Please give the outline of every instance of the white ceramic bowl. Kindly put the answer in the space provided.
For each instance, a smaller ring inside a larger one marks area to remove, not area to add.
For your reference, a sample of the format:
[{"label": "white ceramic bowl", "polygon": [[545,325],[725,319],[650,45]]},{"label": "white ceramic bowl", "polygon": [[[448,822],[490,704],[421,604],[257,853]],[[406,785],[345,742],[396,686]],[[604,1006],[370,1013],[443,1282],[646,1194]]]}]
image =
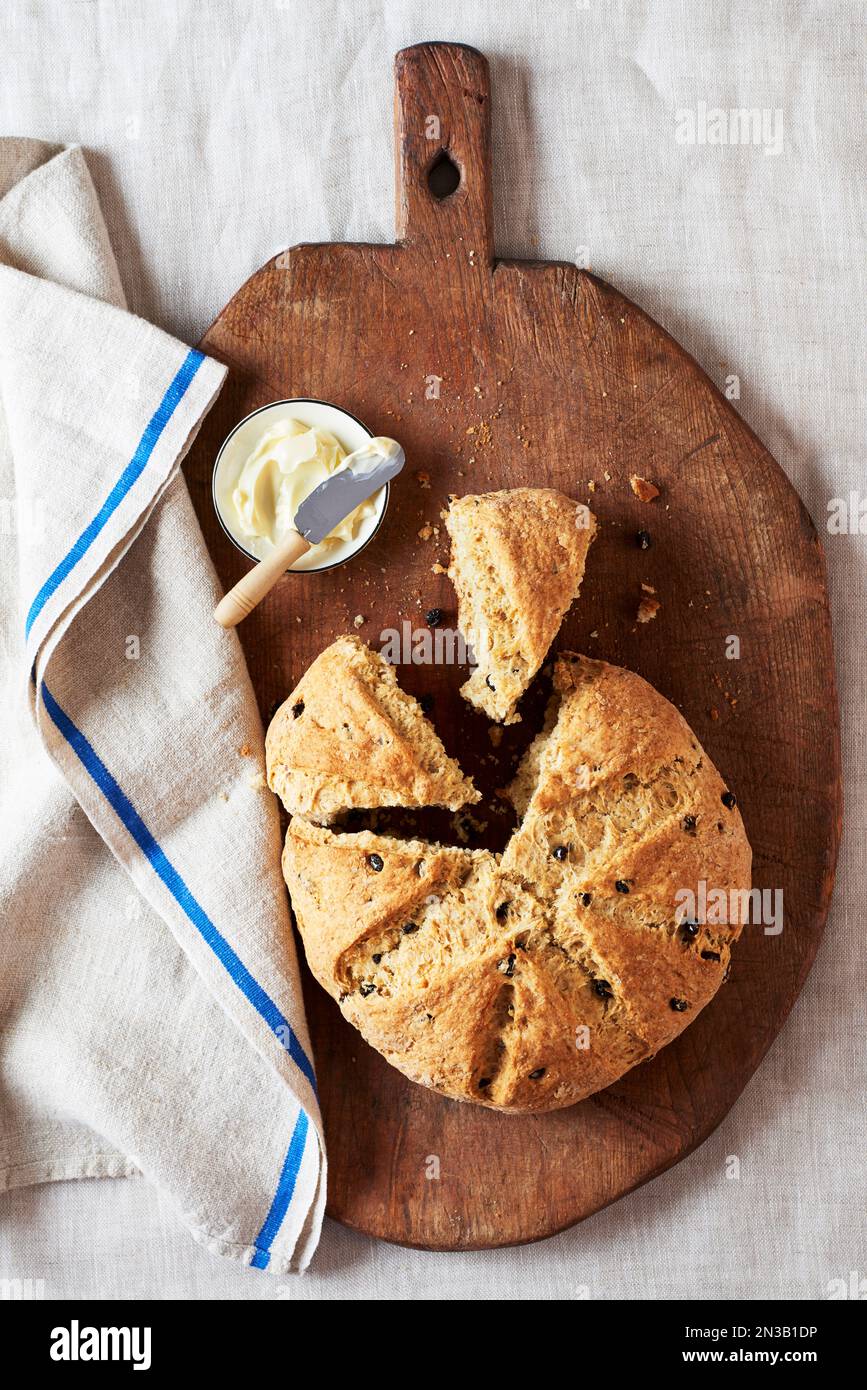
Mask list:
[{"label": "white ceramic bowl", "polygon": [[[258,557],[248,548],[247,538],[233,527],[231,509],[227,504],[244,464],[265,431],[282,418],[294,418],[309,426],[329,430],[349,454],[375,436],[354,415],[328,402],[306,397],[276,401],[261,407],[240,421],[222,444],[214,465],[212,484],[212,497],[219,521],[230,540],[255,563]],[[341,541],[320,555],[310,552],[294,563],[289,572],[322,572],[343,564],[361,551],[376,534],[386,511],[390,488],[389,483],[374,495],[374,514],[361,523],[357,536],[351,541]]]}]

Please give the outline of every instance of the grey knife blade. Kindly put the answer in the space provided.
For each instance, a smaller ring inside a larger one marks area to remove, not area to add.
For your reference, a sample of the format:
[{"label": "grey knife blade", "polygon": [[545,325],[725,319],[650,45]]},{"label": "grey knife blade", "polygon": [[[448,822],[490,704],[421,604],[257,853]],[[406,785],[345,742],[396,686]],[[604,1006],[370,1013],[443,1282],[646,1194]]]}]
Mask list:
[{"label": "grey knife blade", "polygon": [[392,479],[398,475],[405,463],[405,452],[397,442],[386,437],[377,437],[352,454],[347,467],[330,476],[309,494],[300,505],[295,515],[295,529],[313,545],[318,544],[351,512]]}]

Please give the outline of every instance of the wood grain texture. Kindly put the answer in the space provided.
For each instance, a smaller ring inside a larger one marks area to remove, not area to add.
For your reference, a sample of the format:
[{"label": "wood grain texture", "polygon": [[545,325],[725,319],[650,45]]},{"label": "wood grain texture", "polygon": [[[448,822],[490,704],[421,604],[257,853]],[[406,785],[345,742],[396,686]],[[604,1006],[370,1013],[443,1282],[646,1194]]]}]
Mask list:
[{"label": "wood grain texture", "polygon": [[[185,470],[211,552],[227,587],[246,567],[214,521],[209,478],[219,445],[238,418],[280,396],[319,396],[348,408],[375,432],[399,437],[409,459],[376,540],[351,565],[323,575],[287,575],[239,630],[266,721],[318,652],[361,613],[368,642],[437,606],[454,623],[454,591],[431,567],[448,559],[439,513],[447,494],[544,483],[590,503],[601,521],[582,592],[556,644],[634,668],[679,706],[739,799],[754,852],[755,885],[784,891],[785,927],[776,937],[749,926],[735,951],[730,981],[678,1041],[608,1090],[571,1109],[540,1116],[506,1116],[451,1102],[408,1082],[365,1044],[308,976],[305,985],[329,1148],[329,1214],[346,1224],[385,1239],[432,1249],[470,1249],[534,1240],[571,1225],[671,1166],[703,1141],[725,1115],[775,1037],[800,990],[815,955],[829,906],[840,827],[840,776],[837,707],[823,552],[808,514],[780,468],[692,359],[644,313],[603,281],[570,265],[496,260],[493,255],[488,68],[480,53],[457,45],[423,45],[396,56],[397,245],[300,245],[265,266],[238,292],[203,339],[203,349],[230,366],[228,382],[191,453]],[[502,846],[510,823],[495,796],[542,719],[544,680],[522,702],[523,718],[493,751],[485,721],[456,694],[466,670],[443,664],[401,667],[404,689],[433,697],[433,719],[447,747],[485,793],[487,826],[470,843]],[[446,148],[462,176],[457,192],[439,203],[427,188],[427,169]],[[654,623],[635,625],[641,581],[654,585],[662,606]],[[629,489],[632,472],[654,480],[662,496],[645,505]],[[444,833],[448,818],[416,816],[416,833]],[[642,552],[634,539],[639,528],[651,531],[652,548]],[[724,656],[728,636],[740,638],[740,660]],[[439,1158],[440,1180],[425,1177],[430,1154]],[[441,527],[425,541],[416,534],[428,524]]]}]

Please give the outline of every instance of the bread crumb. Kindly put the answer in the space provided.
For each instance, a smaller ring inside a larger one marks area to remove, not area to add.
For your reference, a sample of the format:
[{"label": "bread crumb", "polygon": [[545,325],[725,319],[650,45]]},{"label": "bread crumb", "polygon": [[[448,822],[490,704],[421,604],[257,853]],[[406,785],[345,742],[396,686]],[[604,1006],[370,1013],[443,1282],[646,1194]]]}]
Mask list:
[{"label": "bread crumb", "polygon": [[660,490],[651,482],[636,474],[632,474],[629,479],[631,488],[634,494],[643,502],[649,502],[660,495]]},{"label": "bread crumb", "polygon": [[652,586],[641,581],[641,587],[644,592],[650,594],[656,594],[656,589]]},{"label": "bread crumb", "polygon": [[488,821],[482,821],[465,811],[459,811],[452,818],[452,827],[457,838],[464,844],[468,843],[471,831],[480,834],[484,832],[487,827]]},{"label": "bread crumb", "polygon": [[423,471],[417,471],[415,476],[421,488],[429,490],[430,488],[430,477],[428,473]]},{"label": "bread crumb", "polygon": [[249,757],[252,752],[251,745],[247,742],[245,742],[239,747],[238,752],[239,756],[244,757]]},{"label": "bread crumb", "polygon": [[418,530],[417,535],[420,540],[427,541],[433,536],[433,527],[428,523]]},{"label": "bread crumb", "polygon": [[655,618],[661,606],[659,600],[650,597],[644,596],[640,602],[637,613],[637,621],[642,624],[648,623]]},{"label": "bread crumb", "polygon": [[261,771],[252,775],[248,780],[248,786],[253,790],[264,790],[268,787]]},{"label": "bread crumb", "polygon": [[439,575],[443,575],[448,573],[447,568],[437,561],[431,568],[431,573]]},{"label": "bread crumb", "polygon": [[470,426],[466,431],[466,435],[475,437],[475,442],[482,447],[491,447],[493,440],[492,432],[489,425],[486,421],[482,421],[476,426]]},{"label": "bread crumb", "polygon": [[356,629],[360,628],[366,621],[366,617],[360,613],[355,615],[352,621],[353,625]]}]

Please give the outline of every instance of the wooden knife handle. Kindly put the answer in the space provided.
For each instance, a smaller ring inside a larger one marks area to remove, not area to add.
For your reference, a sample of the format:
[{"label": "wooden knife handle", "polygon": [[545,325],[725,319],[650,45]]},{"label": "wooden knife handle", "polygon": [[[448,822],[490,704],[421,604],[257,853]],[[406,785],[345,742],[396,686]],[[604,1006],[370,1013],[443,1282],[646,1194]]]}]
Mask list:
[{"label": "wooden knife handle", "polygon": [[214,612],[215,620],[225,628],[232,628],[248,615],[267,594],[281,576],[293,563],[310,549],[310,543],[299,533],[293,530],[283,543],[239,580],[217,606]]}]

